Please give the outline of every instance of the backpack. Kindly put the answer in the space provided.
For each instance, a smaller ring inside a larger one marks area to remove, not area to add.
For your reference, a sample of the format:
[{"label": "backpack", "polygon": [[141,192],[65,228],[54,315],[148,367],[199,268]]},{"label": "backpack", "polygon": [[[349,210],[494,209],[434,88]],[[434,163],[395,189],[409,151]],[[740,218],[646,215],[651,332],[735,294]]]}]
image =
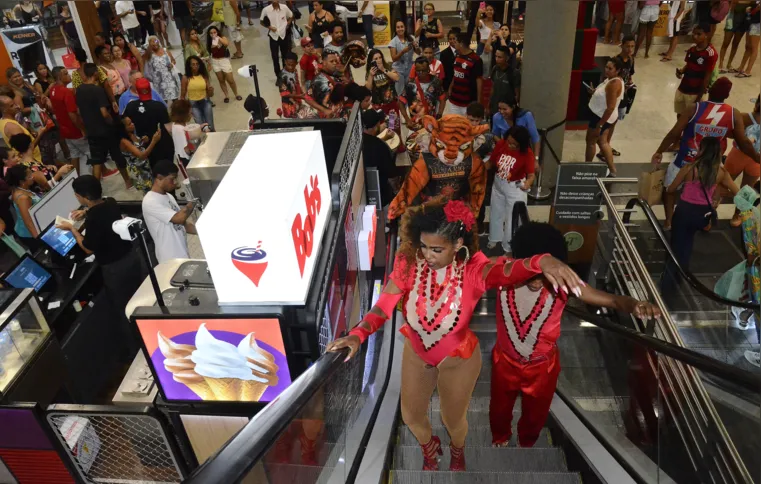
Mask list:
[{"label": "backpack", "polygon": [[716,22],[720,22],[724,20],[727,16],[730,8],[730,0],[720,0],[719,2],[714,4],[711,8],[711,16]]}]

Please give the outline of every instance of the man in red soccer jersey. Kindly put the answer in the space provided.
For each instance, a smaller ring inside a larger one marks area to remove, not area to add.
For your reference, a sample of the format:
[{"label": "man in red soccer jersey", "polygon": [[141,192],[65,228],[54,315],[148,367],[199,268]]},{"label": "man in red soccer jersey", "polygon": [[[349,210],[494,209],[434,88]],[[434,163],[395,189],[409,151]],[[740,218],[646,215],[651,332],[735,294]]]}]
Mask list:
[{"label": "man in red soccer jersey", "polygon": [[474,102],[480,102],[482,95],[483,73],[483,63],[481,59],[470,47],[470,38],[465,33],[459,33],[455,44],[457,55],[454,63],[453,78],[447,94],[449,102],[448,113],[466,116],[467,106]]},{"label": "man in red soccer jersey", "polygon": [[686,63],[684,67],[676,69],[676,77],[682,80],[675,94],[674,105],[675,112],[678,118],[689,107],[700,101],[708,89],[718,57],[717,51],[710,43],[708,36],[711,28],[698,24],[693,29],[692,36],[695,43],[687,52],[685,59]]},{"label": "man in red soccer jersey", "polygon": [[[584,303],[609,308],[634,315],[638,318],[647,319],[661,316],[658,308],[646,302],[641,302],[629,297],[614,295],[585,286],[576,294],[570,294],[565,287],[553,287],[543,275],[539,275],[519,285],[500,287],[497,294],[497,342],[492,351],[492,364],[490,418],[493,447],[507,446],[512,434],[512,410],[518,395],[522,395],[521,417],[518,423],[518,442],[521,447],[532,447],[538,438],[547,418],[560,371],[560,363],[556,341],[560,335],[561,317],[568,298],[575,295]],[[561,261],[567,261],[567,251],[563,235],[549,224],[532,222],[521,227],[511,241],[514,258],[522,258],[547,253]]]},{"label": "man in red soccer jersey", "polygon": [[735,108],[724,102],[729,96],[733,84],[727,77],[721,77],[714,82],[708,93],[708,100],[688,105],[652,157],[652,163],[659,164],[662,160],[662,154],[671,146],[679,142],[679,149],[674,162],[669,165],[664,182],[664,192],[665,230],[670,229],[676,200],[678,193],[666,193],[665,188],[669,186],[685,163],[694,163],[701,141],[705,137],[718,137],[721,141],[723,153],[726,149],[727,138],[734,138],[742,152],[759,163],[759,155],[746,135],[742,114]]}]

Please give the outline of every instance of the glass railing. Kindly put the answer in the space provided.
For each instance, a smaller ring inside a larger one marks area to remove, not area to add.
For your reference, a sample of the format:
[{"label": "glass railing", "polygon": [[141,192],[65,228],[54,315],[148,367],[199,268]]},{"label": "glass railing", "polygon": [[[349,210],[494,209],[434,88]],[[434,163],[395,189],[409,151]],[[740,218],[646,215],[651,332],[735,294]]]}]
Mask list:
[{"label": "glass railing", "polygon": [[[711,378],[758,394],[757,380],[754,375],[726,364],[707,359],[697,353],[670,345],[614,323],[568,307],[565,317],[578,324],[578,331],[568,330],[574,324],[567,324],[559,343],[561,354],[574,352],[570,345],[582,345],[588,355],[594,354],[600,357],[574,359],[573,370],[560,372],[557,391],[596,436],[631,473],[640,476],[646,482],[688,482],[761,483],[761,471],[758,461],[761,449],[761,424],[758,405],[737,406],[732,394],[726,394],[722,402],[707,406],[697,404],[693,394],[700,389],[682,384],[699,373],[711,374]],[[736,450],[723,444],[727,437],[735,444]]]},{"label": "glass railing", "polygon": [[[695,238],[692,265],[701,269],[691,272],[688,267],[681,267],[674,261],[668,234],[663,232],[651,209],[645,202],[634,199],[627,204],[622,219],[652,279],[659,289],[664,303],[686,346],[709,357],[749,370],[757,370],[744,356],[747,351],[757,351],[759,342],[758,333],[754,329],[753,319],[758,320],[759,307],[748,302],[729,299],[714,292],[717,283],[728,270],[744,260],[741,247],[724,233],[715,230],[710,233],[698,233]],[[755,318],[751,317],[754,310],[757,314]],[[734,284],[744,284],[738,280]]]}]

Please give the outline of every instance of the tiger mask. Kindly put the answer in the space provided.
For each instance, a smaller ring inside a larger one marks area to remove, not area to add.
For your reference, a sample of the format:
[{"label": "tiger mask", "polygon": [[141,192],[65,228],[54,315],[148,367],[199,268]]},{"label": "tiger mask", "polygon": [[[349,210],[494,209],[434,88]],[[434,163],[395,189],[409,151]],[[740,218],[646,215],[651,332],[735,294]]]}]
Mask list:
[{"label": "tiger mask", "polygon": [[472,126],[466,117],[459,115],[445,115],[439,120],[426,114],[423,118],[423,127],[430,133],[431,139],[429,152],[436,157],[443,163],[449,165],[458,165],[473,154],[473,145],[475,137],[489,130],[489,125],[482,125]]}]

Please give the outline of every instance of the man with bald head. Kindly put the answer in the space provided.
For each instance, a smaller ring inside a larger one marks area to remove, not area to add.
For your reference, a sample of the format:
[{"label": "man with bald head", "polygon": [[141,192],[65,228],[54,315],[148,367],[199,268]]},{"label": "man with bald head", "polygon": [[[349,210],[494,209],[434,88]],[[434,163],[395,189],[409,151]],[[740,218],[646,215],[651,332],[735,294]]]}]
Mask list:
[{"label": "man with bald head", "polygon": [[[123,114],[128,104],[131,102],[139,99],[136,87],[136,81],[139,79],[144,77],[142,73],[136,69],[130,72],[129,78],[130,84],[130,89],[124,92],[119,99],[119,113]],[[156,92],[153,88],[151,88],[152,100],[158,101],[167,106],[161,95]]]},{"label": "man with bald head", "polygon": [[[10,146],[10,139],[13,135],[20,134],[24,134],[33,138],[37,135],[23,126],[15,119],[20,110],[19,106],[9,96],[0,95],[0,111],[2,114],[2,118],[0,118],[0,132],[7,146]],[[40,150],[38,146],[34,147],[33,157],[37,162],[42,163],[42,159]]]}]

